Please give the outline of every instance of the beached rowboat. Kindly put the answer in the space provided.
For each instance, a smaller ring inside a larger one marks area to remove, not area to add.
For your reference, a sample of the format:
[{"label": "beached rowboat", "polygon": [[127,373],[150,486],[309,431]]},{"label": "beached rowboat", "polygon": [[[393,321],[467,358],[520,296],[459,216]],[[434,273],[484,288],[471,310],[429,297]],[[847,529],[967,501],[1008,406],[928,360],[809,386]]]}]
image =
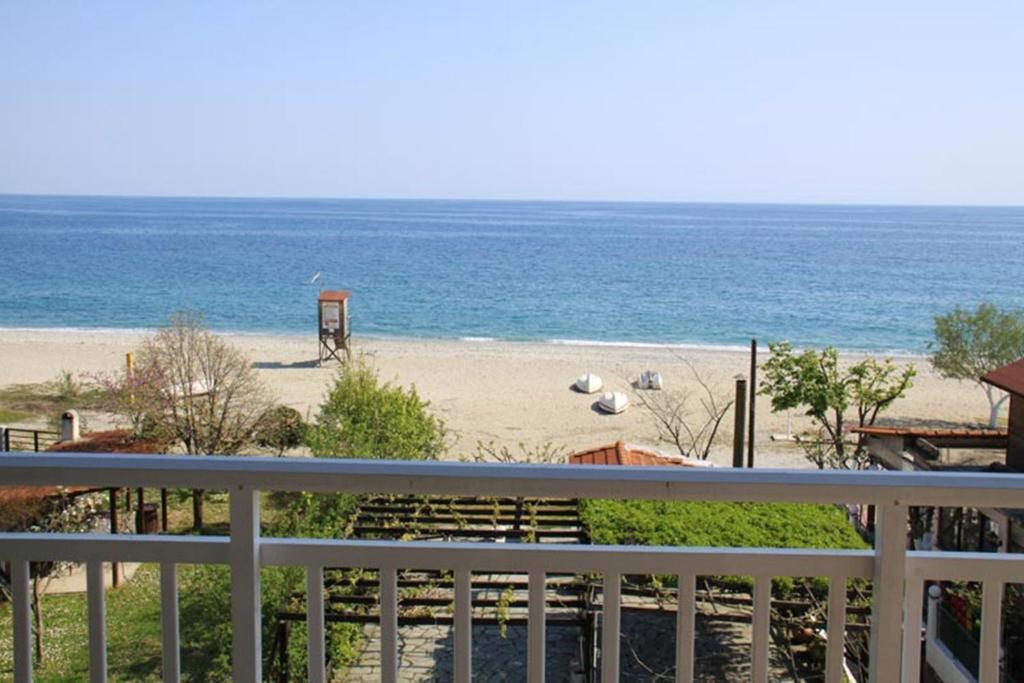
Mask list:
[{"label": "beached rowboat", "polygon": [[596,393],[602,389],[603,383],[600,377],[592,373],[586,373],[578,378],[575,384],[576,389],[583,393],[590,394]]},{"label": "beached rowboat", "polygon": [[623,413],[628,406],[628,397],[622,392],[605,392],[599,399],[597,405],[602,411],[613,414]]}]

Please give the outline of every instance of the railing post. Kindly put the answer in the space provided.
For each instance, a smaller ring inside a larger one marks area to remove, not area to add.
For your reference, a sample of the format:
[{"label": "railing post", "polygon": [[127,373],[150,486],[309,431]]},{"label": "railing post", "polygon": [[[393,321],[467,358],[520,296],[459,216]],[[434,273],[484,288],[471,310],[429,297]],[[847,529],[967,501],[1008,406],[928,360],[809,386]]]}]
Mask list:
[{"label": "railing post", "polygon": [[261,623],[261,597],[259,556],[260,516],[260,501],[258,491],[239,485],[230,495],[230,549],[233,682],[238,683],[249,683],[262,680]]},{"label": "railing post", "polygon": [[13,601],[14,679],[15,683],[31,683],[33,675],[31,616],[32,609],[30,591],[30,562],[18,559],[10,562],[11,572],[11,584]]},{"label": "railing post", "polygon": [[876,506],[876,512],[872,598],[869,680],[873,683],[899,680],[902,661],[903,619],[907,527],[906,507],[896,501],[890,504]]}]

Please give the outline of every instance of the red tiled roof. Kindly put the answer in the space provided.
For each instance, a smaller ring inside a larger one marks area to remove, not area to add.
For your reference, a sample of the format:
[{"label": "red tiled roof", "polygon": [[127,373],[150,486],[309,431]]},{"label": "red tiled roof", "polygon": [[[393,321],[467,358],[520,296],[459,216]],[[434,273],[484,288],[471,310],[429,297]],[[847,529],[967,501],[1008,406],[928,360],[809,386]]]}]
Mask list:
[{"label": "red tiled roof", "polygon": [[1014,362],[988,373],[980,378],[982,381],[997,387],[1013,394],[1024,397],[1024,357]]},{"label": "red tiled roof", "polygon": [[871,436],[894,437],[935,438],[981,438],[1004,439],[1008,436],[1006,430],[994,429],[944,428],[898,427],[871,426],[867,427],[855,427],[850,431]]},{"label": "red tiled roof", "polygon": [[161,453],[167,450],[166,446],[156,441],[134,438],[128,430],[110,430],[106,431],[86,433],[77,441],[58,442],[46,450],[50,452],[67,452],[106,453]]},{"label": "red tiled roof", "polygon": [[655,452],[628,445],[621,440],[613,444],[578,452],[569,456],[569,463],[576,465],[612,465],[635,466],[674,466],[689,467],[706,466],[706,463],[680,457],[671,457]]},{"label": "red tiled roof", "polygon": [[326,290],[319,293],[318,299],[320,302],[329,301],[344,301],[351,297],[351,292],[344,290]]}]

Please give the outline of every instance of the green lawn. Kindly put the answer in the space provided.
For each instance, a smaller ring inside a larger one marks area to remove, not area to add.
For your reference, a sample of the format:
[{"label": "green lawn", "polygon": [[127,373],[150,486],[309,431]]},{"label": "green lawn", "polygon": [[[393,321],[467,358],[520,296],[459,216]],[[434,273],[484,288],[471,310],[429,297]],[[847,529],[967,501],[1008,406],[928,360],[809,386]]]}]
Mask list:
[{"label": "green lawn", "polygon": [[[158,680],[161,663],[160,655],[159,576],[156,566],[142,566],[130,582],[107,592],[108,661],[111,680]],[[43,595],[43,606],[45,661],[36,668],[36,681],[80,681],[88,678],[88,641],[87,602],[85,594]],[[0,640],[6,644],[12,643],[12,623],[11,604],[0,604]],[[12,648],[4,647],[0,649],[0,678],[7,679],[12,676],[13,660]]]}]

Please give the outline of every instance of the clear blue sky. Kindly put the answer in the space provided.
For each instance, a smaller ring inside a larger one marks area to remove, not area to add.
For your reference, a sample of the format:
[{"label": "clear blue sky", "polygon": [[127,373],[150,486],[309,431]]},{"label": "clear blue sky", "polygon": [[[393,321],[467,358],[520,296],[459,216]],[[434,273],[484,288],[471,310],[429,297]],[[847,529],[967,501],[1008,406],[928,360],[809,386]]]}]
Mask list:
[{"label": "clear blue sky", "polygon": [[723,201],[1024,204],[1024,1],[753,2],[703,1],[631,2],[234,2],[1,2],[0,7],[0,193],[27,193],[369,197],[550,198]]}]

